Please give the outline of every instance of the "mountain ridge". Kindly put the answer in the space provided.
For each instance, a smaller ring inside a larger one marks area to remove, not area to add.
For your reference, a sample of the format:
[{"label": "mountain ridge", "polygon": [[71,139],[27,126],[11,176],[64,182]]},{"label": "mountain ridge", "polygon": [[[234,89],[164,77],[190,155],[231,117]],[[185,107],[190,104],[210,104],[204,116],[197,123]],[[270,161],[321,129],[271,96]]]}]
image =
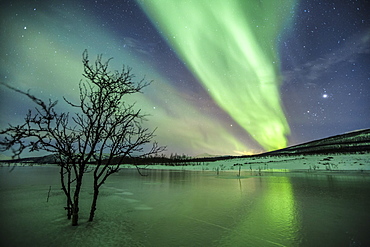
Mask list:
[{"label": "mountain ridge", "polygon": [[[313,155],[318,154],[341,153],[347,153],[370,152],[370,129],[362,129],[360,130],[351,131],[343,134],[336,135],[295,145],[281,149],[254,155],[232,156],[214,156],[210,155],[206,157],[195,157],[187,159],[186,162],[209,162],[237,158],[243,158],[267,156],[300,155]],[[0,160],[0,162],[17,163],[25,163],[54,164],[58,161],[53,154],[44,156],[8,160]],[[161,162],[165,163],[170,162],[182,162],[185,160],[172,160],[169,158],[154,157],[147,160],[144,158],[125,158],[123,163],[134,163],[157,162]]]}]

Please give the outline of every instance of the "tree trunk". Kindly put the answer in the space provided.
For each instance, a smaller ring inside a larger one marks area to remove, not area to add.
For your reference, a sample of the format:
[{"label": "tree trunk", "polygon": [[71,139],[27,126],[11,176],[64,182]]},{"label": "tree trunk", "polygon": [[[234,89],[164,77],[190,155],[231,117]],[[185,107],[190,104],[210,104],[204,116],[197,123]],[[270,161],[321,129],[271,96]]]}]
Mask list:
[{"label": "tree trunk", "polygon": [[[71,197],[71,172],[69,168],[65,166],[67,165],[65,164],[60,164],[61,169],[60,172],[61,178],[60,176],[61,181],[62,189],[66,197],[66,205],[65,210],[67,210],[67,219],[71,219],[72,212],[71,211],[72,204]],[[66,186],[65,177],[65,173],[67,173],[67,184]]]},{"label": "tree trunk", "polygon": [[71,172],[72,171],[68,170],[67,189],[67,216],[68,220],[70,220],[72,215],[71,195]]},{"label": "tree trunk", "polygon": [[78,224],[78,213],[79,209],[78,204],[78,199],[74,201],[72,208],[72,226],[77,226]]},{"label": "tree trunk", "polygon": [[90,214],[89,219],[90,222],[93,221],[95,214],[97,201],[99,193],[99,186],[95,184],[94,187],[94,191],[93,200],[91,206]]},{"label": "tree trunk", "polygon": [[82,183],[82,176],[76,179],[76,186],[74,194],[72,209],[72,226],[76,226],[78,225],[79,211],[79,195]]}]

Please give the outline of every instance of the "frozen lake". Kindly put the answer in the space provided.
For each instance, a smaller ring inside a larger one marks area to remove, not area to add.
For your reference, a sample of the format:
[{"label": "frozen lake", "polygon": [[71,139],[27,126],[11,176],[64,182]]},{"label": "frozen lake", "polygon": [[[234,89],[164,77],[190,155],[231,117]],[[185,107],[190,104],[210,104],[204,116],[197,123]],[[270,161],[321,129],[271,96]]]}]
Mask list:
[{"label": "frozen lake", "polygon": [[[17,167],[12,171],[7,167],[0,167],[1,222],[0,227],[1,236],[0,245],[5,246],[369,246],[370,212],[370,177],[359,172],[343,173],[339,172],[333,173],[266,173],[261,176],[252,176],[246,171],[239,180],[235,171],[222,171],[218,177],[214,171],[184,171],[150,170],[144,172],[149,175],[141,178],[135,170],[125,169],[109,178],[101,190],[95,222],[87,223],[91,193],[90,187],[85,186],[81,195],[82,203],[81,207],[80,226],[72,228],[63,211],[64,197],[60,189],[58,171],[57,167]],[[45,202],[50,185],[52,189],[49,202]],[[89,184],[89,174],[86,174],[86,185]]]}]

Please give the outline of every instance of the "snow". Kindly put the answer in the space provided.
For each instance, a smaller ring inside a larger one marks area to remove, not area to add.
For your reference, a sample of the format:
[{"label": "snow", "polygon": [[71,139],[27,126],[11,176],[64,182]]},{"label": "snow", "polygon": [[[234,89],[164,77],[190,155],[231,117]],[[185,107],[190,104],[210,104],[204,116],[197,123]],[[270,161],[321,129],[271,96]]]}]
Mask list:
[{"label": "snow", "polygon": [[[160,169],[183,170],[205,171],[209,170],[220,171],[238,171],[238,166],[233,166],[236,164],[242,164],[242,171],[256,172],[260,170],[264,172],[270,172],[305,171],[309,172],[328,171],[370,171],[370,153],[359,153],[357,154],[335,154],[319,155],[275,156],[267,156],[244,158],[238,158],[225,160],[221,160],[213,162],[185,163],[187,165],[182,165],[180,164],[176,166],[157,164],[153,165],[142,165],[138,167],[149,169]],[[132,168],[132,165],[126,165],[122,167]]]},{"label": "snow", "polygon": [[[0,196],[1,200],[0,209],[0,216],[1,220],[0,229],[0,246],[116,246],[142,246],[130,236],[130,226],[135,224],[126,216],[127,208],[124,204],[117,205],[111,202],[117,202],[115,197],[107,197],[103,192],[100,198],[101,200],[98,205],[99,210],[97,220],[92,223],[87,222],[89,209],[92,198],[90,188],[87,181],[81,192],[80,209],[80,225],[77,227],[71,227],[71,222],[67,220],[66,211],[62,208],[65,204],[65,198],[63,193],[60,188],[59,179],[59,168],[54,166],[23,166],[18,166],[13,170],[9,167],[0,167]],[[47,203],[47,196],[50,185],[52,189]],[[118,214],[120,218],[115,220],[113,214]],[[103,208],[109,208],[109,212],[105,212]]]}]

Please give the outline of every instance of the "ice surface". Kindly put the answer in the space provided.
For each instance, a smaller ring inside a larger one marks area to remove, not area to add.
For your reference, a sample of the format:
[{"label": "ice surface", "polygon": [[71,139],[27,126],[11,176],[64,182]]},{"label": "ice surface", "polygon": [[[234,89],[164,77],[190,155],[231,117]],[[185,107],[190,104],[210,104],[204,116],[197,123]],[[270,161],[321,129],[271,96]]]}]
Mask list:
[{"label": "ice surface", "polygon": [[[314,246],[334,244],[348,246],[356,242],[367,246],[367,231],[370,227],[369,198],[370,188],[369,165],[370,157],[368,153],[347,155],[293,156],[244,159],[236,159],[182,166],[170,166],[156,165],[145,171],[148,176],[140,177],[135,169],[124,169],[108,178],[101,190],[95,222],[87,223],[89,208],[92,197],[91,174],[86,174],[86,181],[81,193],[80,226],[72,227],[66,217],[64,195],[60,189],[59,178],[59,168],[54,166],[34,166],[0,167],[0,219],[0,246],[181,246],[265,246],[284,245]],[[240,178],[235,163],[243,164]],[[50,201],[45,201],[51,185]],[[169,168],[174,170],[162,170]]]}]

